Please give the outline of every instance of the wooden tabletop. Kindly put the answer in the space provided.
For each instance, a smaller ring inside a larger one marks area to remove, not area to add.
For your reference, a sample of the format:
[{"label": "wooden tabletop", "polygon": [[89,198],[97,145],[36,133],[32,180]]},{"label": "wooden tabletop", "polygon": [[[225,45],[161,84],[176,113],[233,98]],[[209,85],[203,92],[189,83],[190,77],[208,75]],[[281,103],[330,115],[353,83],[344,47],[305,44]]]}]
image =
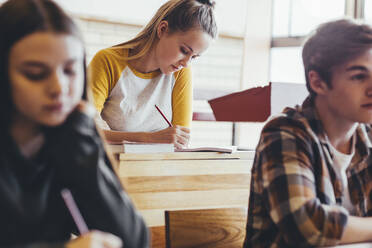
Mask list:
[{"label": "wooden tabletop", "polygon": [[354,244],[340,245],[336,246],[328,247],[322,247],[325,248],[372,248],[372,243],[358,243]]}]

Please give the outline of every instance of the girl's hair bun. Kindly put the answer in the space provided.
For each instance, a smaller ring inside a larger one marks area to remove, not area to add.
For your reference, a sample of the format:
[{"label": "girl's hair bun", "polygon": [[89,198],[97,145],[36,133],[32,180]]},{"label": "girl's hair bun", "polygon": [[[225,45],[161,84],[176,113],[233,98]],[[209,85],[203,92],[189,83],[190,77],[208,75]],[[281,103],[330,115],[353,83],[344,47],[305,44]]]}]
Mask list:
[{"label": "girl's hair bun", "polygon": [[213,8],[215,5],[215,1],[211,0],[197,0],[198,3],[199,1],[199,3],[207,5]]}]

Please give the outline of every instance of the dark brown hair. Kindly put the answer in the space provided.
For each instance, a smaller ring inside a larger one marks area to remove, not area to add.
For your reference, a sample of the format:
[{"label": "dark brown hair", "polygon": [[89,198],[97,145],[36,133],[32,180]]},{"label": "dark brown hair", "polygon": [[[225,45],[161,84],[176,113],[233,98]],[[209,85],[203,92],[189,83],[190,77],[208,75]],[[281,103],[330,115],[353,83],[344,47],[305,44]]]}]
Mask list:
[{"label": "dark brown hair", "polygon": [[369,25],[363,24],[359,24],[351,20],[343,19],[321,24],[307,40],[304,45],[302,53],[303,62],[305,70],[306,85],[312,97],[316,95],[312,90],[309,84],[309,80],[308,75],[311,70],[316,71],[329,88],[332,88],[331,82],[332,80],[332,69],[343,64],[348,62],[353,59],[360,56],[372,47],[372,29]]},{"label": "dark brown hair", "polygon": [[[0,6],[0,81],[0,130],[7,132],[11,122],[11,116],[14,110],[14,109],[8,72],[9,54],[11,49],[15,43],[31,33],[42,31],[69,34],[81,39],[80,33],[77,27],[73,21],[60,7],[50,0],[8,0]],[[83,98],[86,98],[86,92],[85,90]],[[84,82],[86,86],[86,77]]]}]

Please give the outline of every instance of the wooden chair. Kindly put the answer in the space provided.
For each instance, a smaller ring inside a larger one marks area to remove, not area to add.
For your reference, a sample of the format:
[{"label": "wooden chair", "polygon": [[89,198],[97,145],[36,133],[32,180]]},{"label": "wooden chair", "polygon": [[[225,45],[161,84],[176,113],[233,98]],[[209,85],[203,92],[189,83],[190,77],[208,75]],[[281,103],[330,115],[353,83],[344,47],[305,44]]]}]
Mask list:
[{"label": "wooden chair", "polygon": [[166,248],[237,248],[241,248],[243,244],[245,236],[245,231],[247,212],[247,208],[218,208],[214,209],[184,210],[165,211],[166,225]]}]

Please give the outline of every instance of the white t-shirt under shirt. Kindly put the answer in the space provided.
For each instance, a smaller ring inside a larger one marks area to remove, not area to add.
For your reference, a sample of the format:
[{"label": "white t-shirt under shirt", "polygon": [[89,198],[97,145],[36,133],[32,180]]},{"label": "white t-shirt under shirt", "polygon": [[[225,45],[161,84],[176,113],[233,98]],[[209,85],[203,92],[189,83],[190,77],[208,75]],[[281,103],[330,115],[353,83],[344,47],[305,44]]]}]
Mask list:
[{"label": "white t-shirt under shirt", "polygon": [[345,154],[340,152],[331,145],[330,144],[330,148],[333,154],[333,162],[334,162],[333,166],[337,176],[342,179],[341,180],[343,188],[343,193],[342,206],[346,208],[349,212],[351,214],[353,213],[355,208],[354,207],[351,201],[350,194],[348,186],[348,181],[346,173],[346,171],[350,164],[355,152],[355,138],[354,136],[352,143],[352,150],[350,154]]}]

